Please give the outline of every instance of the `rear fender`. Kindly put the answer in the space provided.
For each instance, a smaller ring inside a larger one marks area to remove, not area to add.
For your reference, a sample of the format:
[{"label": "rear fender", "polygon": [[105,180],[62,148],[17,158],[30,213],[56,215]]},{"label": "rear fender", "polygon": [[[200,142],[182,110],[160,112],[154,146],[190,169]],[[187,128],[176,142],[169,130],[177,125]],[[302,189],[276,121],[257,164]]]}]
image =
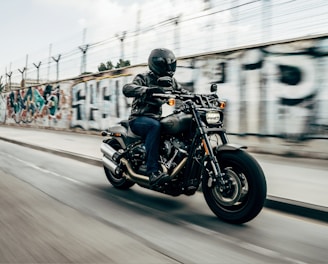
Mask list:
[{"label": "rear fender", "polygon": [[127,134],[127,129],[124,127],[120,125],[121,126],[113,126],[108,128],[108,132],[110,133],[117,134],[123,134],[121,135],[126,136]]},{"label": "rear fender", "polygon": [[113,126],[109,128],[108,127],[107,134],[110,139],[114,139],[118,141],[118,142],[124,150],[125,148],[126,150],[126,145],[125,140],[127,136],[127,130],[125,127],[121,126]]}]

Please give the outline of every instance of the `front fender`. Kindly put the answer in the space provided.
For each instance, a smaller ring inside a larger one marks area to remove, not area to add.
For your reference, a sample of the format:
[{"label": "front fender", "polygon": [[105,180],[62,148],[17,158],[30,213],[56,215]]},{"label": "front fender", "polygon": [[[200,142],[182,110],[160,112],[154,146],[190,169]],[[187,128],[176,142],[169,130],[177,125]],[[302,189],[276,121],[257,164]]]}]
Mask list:
[{"label": "front fender", "polygon": [[233,143],[226,143],[228,144],[221,145],[214,148],[214,152],[217,153],[223,151],[234,151],[242,149],[247,149],[247,146],[237,144]]}]

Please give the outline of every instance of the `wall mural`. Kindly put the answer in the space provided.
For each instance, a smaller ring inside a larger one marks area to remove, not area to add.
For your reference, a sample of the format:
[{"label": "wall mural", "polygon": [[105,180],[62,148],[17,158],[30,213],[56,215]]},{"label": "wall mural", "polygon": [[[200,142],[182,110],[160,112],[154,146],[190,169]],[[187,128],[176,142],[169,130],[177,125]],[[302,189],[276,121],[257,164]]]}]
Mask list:
[{"label": "wall mural", "polygon": [[[238,135],[252,135],[278,137],[293,141],[301,141],[311,139],[328,139],[328,78],[326,73],[328,69],[328,39],[311,39],[248,49],[186,58],[178,61],[178,67],[175,76],[179,82],[184,88],[196,93],[209,92],[211,83],[217,83],[219,95],[227,100],[225,125],[230,133]],[[125,98],[121,91],[124,84],[131,81],[136,74],[148,70],[147,66],[140,66],[104,73],[100,73],[82,78],[2,93],[0,99],[0,123],[25,124],[38,126],[66,128],[79,128],[85,130],[102,130],[116,123],[120,120],[128,117],[130,110],[131,98]],[[165,105],[164,114],[173,110]]]},{"label": "wall mural", "polygon": [[71,117],[71,109],[70,90],[73,83],[71,80],[67,82],[61,82],[57,84],[49,84],[26,88],[4,93],[2,95],[2,99],[1,104],[4,105],[0,121],[3,123],[12,124],[18,124],[23,125],[51,127],[52,126],[60,128],[68,128]]}]

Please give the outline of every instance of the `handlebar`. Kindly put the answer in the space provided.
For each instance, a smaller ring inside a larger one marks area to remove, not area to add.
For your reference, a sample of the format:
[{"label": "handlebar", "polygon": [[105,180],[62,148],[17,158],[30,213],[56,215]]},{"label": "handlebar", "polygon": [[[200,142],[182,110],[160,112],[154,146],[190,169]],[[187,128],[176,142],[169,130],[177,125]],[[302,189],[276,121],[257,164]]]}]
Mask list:
[{"label": "handlebar", "polygon": [[219,98],[217,94],[212,94],[214,93],[208,94],[190,94],[176,93],[174,92],[169,94],[155,93],[154,92],[153,97],[163,99],[168,99],[166,100],[172,99],[176,99],[180,100],[184,102],[188,101],[192,101],[195,105],[198,105],[205,108],[212,107],[216,107],[218,106]]}]

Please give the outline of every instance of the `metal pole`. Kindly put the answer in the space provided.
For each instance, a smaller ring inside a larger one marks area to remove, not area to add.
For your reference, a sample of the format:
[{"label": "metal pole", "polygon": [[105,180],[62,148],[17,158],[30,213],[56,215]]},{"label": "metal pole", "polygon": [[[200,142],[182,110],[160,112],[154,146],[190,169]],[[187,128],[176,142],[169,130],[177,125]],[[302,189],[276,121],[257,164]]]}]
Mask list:
[{"label": "metal pole", "polygon": [[21,88],[24,88],[25,86],[24,73],[26,69],[25,66],[22,70],[18,69],[19,73],[20,72],[22,76],[21,84]]},{"label": "metal pole", "polygon": [[238,32],[236,32],[236,30],[238,27],[238,10],[239,0],[231,0],[231,9],[230,32],[228,47],[229,48],[231,48],[237,44],[236,37],[237,35],[238,37]]},{"label": "metal pole", "polygon": [[89,45],[85,45],[84,47],[80,46],[79,48],[82,52],[81,67],[81,74],[86,72],[86,53],[88,49]]},{"label": "metal pole", "polygon": [[178,55],[176,56],[180,55],[179,48],[180,50],[180,42],[179,25],[180,15],[178,15],[178,16],[174,18],[175,29],[174,33],[175,43],[175,53]]},{"label": "metal pole", "polygon": [[59,78],[59,61],[61,57],[60,53],[57,58],[52,57],[52,58],[56,63],[56,73],[57,71],[56,77],[57,82]]},{"label": "metal pole", "polygon": [[33,63],[33,64],[37,69],[37,82],[39,85],[39,69],[41,64],[41,60],[38,64]]},{"label": "metal pole", "polygon": [[5,74],[8,76],[9,80],[9,90],[11,90],[11,77],[13,72],[12,71],[8,73]]},{"label": "metal pole", "polygon": [[82,42],[82,46],[79,46],[79,48],[82,52],[81,65],[80,70],[80,74],[85,73],[86,71],[86,53],[89,47],[89,45],[86,45],[85,42],[87,29],[85,27],[83,30]]},{"label": "metal pole", "polygon": [[271,5],[270,0],[262,0],[262,42],[269,42],[271,39]]},{"label": "metal pole", "polygon": [[25,67],[26,69],[25,74],[25,78],[23,79],[27,80],[27,76],[28,66],[28,53],[26,56],[26,60]]},{"label": "metal pole", "polygon": [[127,31],[126,33],[126,31],[123,31],[121,35],[116,34],[116,37],[120,40],[121,46],[121,53],[120,60],[123,61],[124,59],[124,40],[126,36]]},{"label": "metal pole", "polygon": [[2,85],[2,80],[3,76],[1,74],[0,79],[0,92],[2,92],[2,89],[6,86]]},{"label": "metal pole", "polygon": [[140,23],[141,11],[142,10],[138,9],[137,14],[136,31],[134,47],[135,50],[134,51],[135,62],[133,63],[138,63],[138,54],[139,38],[138,40],[139,36],[140,28]]},{"label": "metal pole", "polygon": [[50,44],[49,47],[49,51],[48,66],[47,79],[49,82],[50,76],[50,70],[51,60],[51,56],[52,44]]}]

